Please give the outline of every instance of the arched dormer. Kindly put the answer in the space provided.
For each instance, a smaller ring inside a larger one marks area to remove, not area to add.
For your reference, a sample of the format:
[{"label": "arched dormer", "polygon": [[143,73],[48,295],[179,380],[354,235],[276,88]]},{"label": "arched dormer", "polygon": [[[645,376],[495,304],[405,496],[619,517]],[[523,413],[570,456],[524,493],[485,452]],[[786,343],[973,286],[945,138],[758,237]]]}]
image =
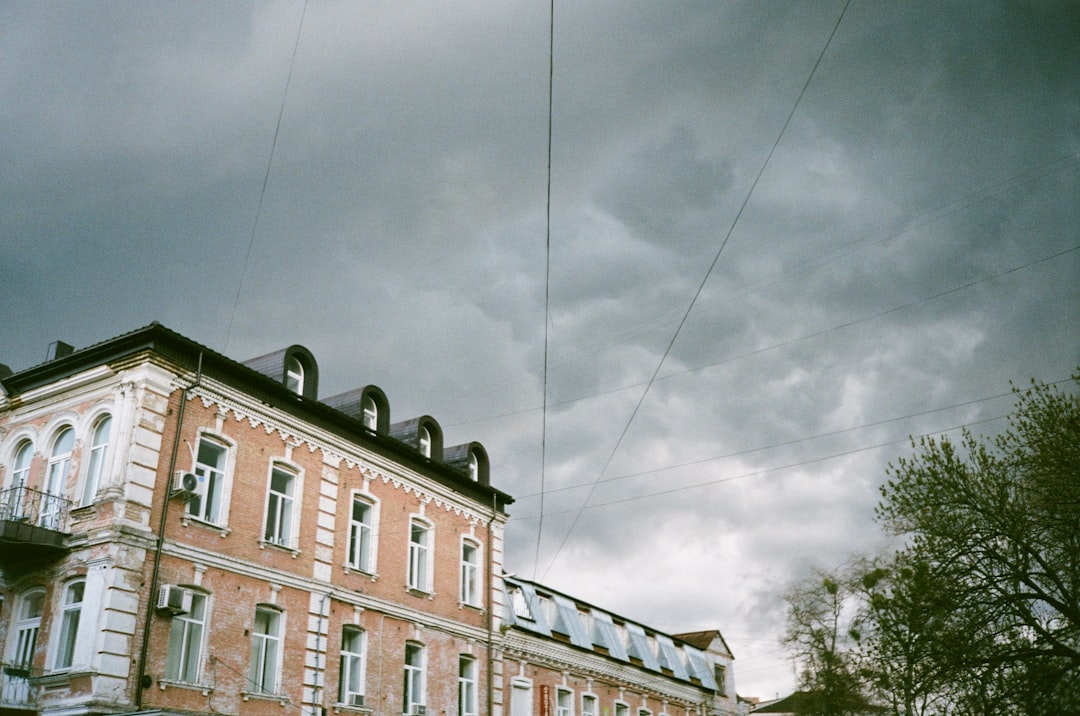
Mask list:
[{"label": "arched dormer", "polygon": [[391,425],[388,430],[390,436],[414,448],[423,456],[435,461],[443,461],[443,442],[441,428],[436,420],[429,416],[422,416]]},{"label": "arched dormer", "polygon": [[463,472],[470,480],[485,485],[490,485],[490,468],[488,455],[480,442],[470,442],[445,448],[443,454],[443,460],[446,464]]},{"label": "arched dormer", "polygon": [[244,365],[283,384],[291,391],[306,398],[317,399],[318,377],[318,367],[314,355],[302,345],[293,345],[284,349],[245,361]]},{"label": "arched dormer", "polygon": [[388,399],[383,391],[375,385],[369,385],[362,388],[356,389],[325,399],[323,403],[351,417],[360,421],[365,428],[381,435],[388,434],[390,427],[390,411]]}]

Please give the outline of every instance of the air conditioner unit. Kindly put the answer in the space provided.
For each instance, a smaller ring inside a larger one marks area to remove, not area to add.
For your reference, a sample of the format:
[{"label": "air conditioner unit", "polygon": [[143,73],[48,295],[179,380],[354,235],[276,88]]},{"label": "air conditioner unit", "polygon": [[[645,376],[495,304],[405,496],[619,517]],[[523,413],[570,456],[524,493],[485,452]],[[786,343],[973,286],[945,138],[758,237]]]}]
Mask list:
[{"label": "air conditioner unit", "polygon": [[199,482],[199,478],[195,473],[184,471],[177,471],[174,477],[172,488],[172,494],[182,493],[189,495],[195,494],[198,488]]},{"label": "air conditioner unit", "polygon": [[414,705],[412,709],[412,716],[425,716],[426,712],[426,705]]},{"label": "air conditioner unit", "polygon": [[156,607],[158,611],[167,612],[172,615],[184,614],[190,612],[192,607],[192,600],[193,596],[191,591],[178,586],[177,585],[162,585],[159,589],[157,603]]}]

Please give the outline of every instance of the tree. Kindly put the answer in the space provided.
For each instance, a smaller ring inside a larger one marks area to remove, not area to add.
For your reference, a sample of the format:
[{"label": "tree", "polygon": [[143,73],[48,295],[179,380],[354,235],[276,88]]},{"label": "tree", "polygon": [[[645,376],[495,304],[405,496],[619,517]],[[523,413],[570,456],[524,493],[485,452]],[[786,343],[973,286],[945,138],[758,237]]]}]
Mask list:
[{"label": "tree", "polygon": [[920,608],[933,610],[928,599],[948,597],[952,614],[922,647],[940,674],[949,674],[957,688],[950,698],[957,712],[1034,714],[1075,713],[1080,709],[1080,398],[1047,385],[1034,384],[1026,391],[1016,390],[1017,406],[1006,431],[988,445],[965,431],[958,446],[947,439],[924,438],[915,443],[916,454],[891,466],[877,514],[887,530],[908,540],[899,558],[918,569],[904,584]]},{"label": "tree", "polygon": [[806,694],[800,701],[800,712],[816,716],[846,716],[865,712],[866,703],[855,664],[855,646],[859,637],[853,625],[854,611],[853,596],[846,576],[817,571],[807,579],[790,590],[785,596],[788,607],[787,628],[783,640],[793,651],[800,664],[799,686]]}]

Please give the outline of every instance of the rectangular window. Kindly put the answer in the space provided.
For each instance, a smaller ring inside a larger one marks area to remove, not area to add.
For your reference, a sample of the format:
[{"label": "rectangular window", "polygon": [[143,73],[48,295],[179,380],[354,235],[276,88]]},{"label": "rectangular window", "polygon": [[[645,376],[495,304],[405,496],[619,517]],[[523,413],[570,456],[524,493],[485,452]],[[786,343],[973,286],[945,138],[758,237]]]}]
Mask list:
[{"label": "rectangular window", "polygon": [[714,667],[714,673],[717,686],[718,695],[727,696],[726,685],[726,670],[724,665],[716,664]]},{"label": "rectangular window", "polygon": [[555,711],[555,716],[572,716],[572,703],[573,695],[571,691],[560,688],[556,688]]},{"label": "rectangular window", "polygon": [[349,526],[349,545],[348,564],[350,568],[370,573],[374,572],[372,564],[372,539],[374,506],[366,500],[355,495],[352,502]]},{"label": "rectangular window", "polygon": [[459,703],[458,716],[477,716],[477,671],[476,660],[471,657],[462,655],[459,660],[459,678],[458,683]]},{"label": "rectangular window", "polygon": [[218,524],[221,519],[221,506],[226,476],[225,472],[227,455],[227,447],[206,438],[200,438],[194,471],[198,479],[195,493],[187,502],[187,513],[199,519]]},{"label": "rectangular window", "polygon": [[192,594],[192,606],[190,612],[173,616],[171,621],[166,662],[165,678],[185,683],[199,683],[203,636],[205,624],[206,596],[196,592]]},{"label": "rectangular window", "polygon": [[404,696],[403,713],[411,716],[418,712],[417,707],[424,705],[424,648],[419,644],[406,643],[406,649],[404,671],[404,686],[403,690]]},{"label": "rectangular window", "polygon": [[461,563],[461,588],[460,598],[461,602],[474,606],[480,606],[480,581],[479,548],[477,544],[466,539],[462,542]]},{"label": "rectangular window", "polygon": [[79,581],[69,584],[64,593],[64,603],[62,607],[60,638],[54,668],[59,669],[67,669],[72,666],[77,638],[85,586],[85,582]]},{"label": "rectangular window", "polygon": [[292,527],[294,496],[296,476],[292,473],[276,465],[272,470],[268,498],[266,521],[264,537],[267,542],[292,548]]},{"label": "rectangular window", "polygon": [[345,627],[342,634],[339,685],[339,702],[352,706],[364,706],[364,683],[365,675],[364,652],[364,641],[365,635],[363,631],[354,627]]},{"label": "rectangular window", "polygon": [[278,688],[277,679],[281,637],[281,614],[277,610],[266,607],[257,607],[256,609],[251,648],[251,661],[249,669],[249,688],[254,691],[264,693],[277,693]]},{"label": "rectangular window", "polygon": [[597,699],[595,695],[588,694],[582,696],[581,711],[581,716],[597,716]]},{"label": "rectangular window", "polygon": [[614,712],[615,716],[628,716],[628,712],[629,708],[627,704],[623,703],[616,702]]},{"label": "rectangular window", "polygon": [[411,589],[427,592],[431,591],[430,561],[431,555],[431,528],[423,523],[413,519],[410,525],[410,536],[408,562],[408,581],[407,586]]}]

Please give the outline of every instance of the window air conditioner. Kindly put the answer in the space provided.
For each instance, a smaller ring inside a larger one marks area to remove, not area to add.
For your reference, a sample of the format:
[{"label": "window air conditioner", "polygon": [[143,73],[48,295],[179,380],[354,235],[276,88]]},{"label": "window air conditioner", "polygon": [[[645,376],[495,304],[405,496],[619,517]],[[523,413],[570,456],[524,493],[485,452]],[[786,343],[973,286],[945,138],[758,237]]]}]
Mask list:
[{"label": "window air conditioner", "polygon": [[159,588],[157,604],[157,611],[167,612],[172,615],[184,614],[190,612],[192,607],[192,592],[177,585],[163,585]]},{"label": "window air conditioner", "polygon": [[191,472],[185,471],[176,471],[172,487],[172,494],[182,493],[186,495],[194,495],[198,488],[199,479],[197,475]]}]

